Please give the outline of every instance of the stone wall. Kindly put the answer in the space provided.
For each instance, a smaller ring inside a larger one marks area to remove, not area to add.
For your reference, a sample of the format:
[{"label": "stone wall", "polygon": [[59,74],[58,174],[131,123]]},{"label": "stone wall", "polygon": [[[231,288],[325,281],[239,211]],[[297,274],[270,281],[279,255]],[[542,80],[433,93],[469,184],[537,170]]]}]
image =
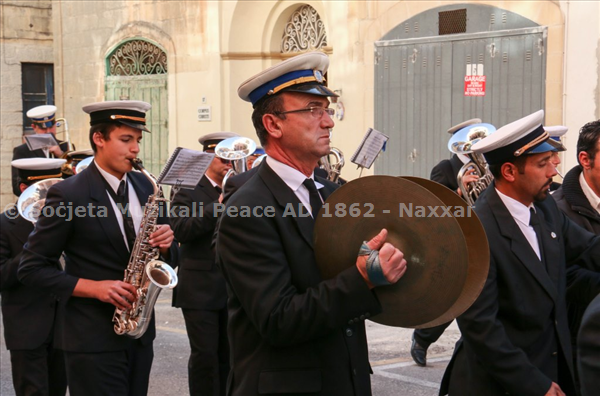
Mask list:
[{"label": "stone wall", "polygon": [[1,55],[0,66],[0,86],[1,90],[0,115],[1,144],[0,153],[0,199],[2,210],[7,205],[15,201],[11,186],[11,172],[12,148],[22,143],[23,124],[22,119],[21,72],[21,63],[53,63],[52,0],[29,1],[3,0],[0,4],[0,15],[1,19],[0,38]]}]

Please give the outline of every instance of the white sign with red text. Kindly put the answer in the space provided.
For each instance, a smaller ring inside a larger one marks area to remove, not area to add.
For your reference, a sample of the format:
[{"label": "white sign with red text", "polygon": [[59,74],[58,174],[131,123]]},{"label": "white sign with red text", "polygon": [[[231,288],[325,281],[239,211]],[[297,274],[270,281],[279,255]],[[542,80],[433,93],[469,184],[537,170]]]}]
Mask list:
[{"label": "white sign with red text", "polygon": [[486,77],[483,72],[483,64],[467,64],[466,70],[464,90],[464,96],[485,96]]}]

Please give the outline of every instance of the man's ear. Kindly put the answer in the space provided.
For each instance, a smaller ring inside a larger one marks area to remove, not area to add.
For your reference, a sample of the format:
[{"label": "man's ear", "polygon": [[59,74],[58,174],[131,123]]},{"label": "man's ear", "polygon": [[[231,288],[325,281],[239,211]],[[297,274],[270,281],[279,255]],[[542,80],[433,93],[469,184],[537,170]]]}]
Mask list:
[{"label": "man's ear", "polygon": [[22,194],[29,186],[28,185],[24,183],[20,183],[19,186],[19,188]]},{"label": "man's ear", "polygon": [[590,157],[588,153],[584,151],[582,151],[578,154],[578,158],[579,162],[583,168],[583,169],[588,170],[592,169],[592,162]]},{"label": "man's ear", "polygon": [[502,176],[506,181],[510,182],[514,182],[515,180],[516,174],[518,174],[518,167],[513,164],[509,162],[502,164],[500,172]]},{"label": "man's ear", "polygon": [[263,124],[265,128],[269,135],[275,138],[280,138],[282,135],[282,131],[281,124],[282,120],[278,117],[272,114],[265,114],[262,118]]},{"label": "man's ear", "polygon": [[92,137],[92,139],[95,145],[99,148],[104,146],[105,142],[102,133],[98,132],[95,132]]}]

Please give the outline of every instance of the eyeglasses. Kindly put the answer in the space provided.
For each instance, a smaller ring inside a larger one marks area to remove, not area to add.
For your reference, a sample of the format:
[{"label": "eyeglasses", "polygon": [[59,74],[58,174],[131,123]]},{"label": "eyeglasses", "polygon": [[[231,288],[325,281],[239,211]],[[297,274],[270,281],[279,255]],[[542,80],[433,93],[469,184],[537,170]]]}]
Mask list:
[{"label": "eyeglasses", "polygon": [[326,112],[331,118],[335,113],[335,109],[331,108],[317,107],[310,107],[306,108],[281,112],[277,112],[274,114],[281,115],[292,113],[310,112],[310,113],[313,117],[318,119],[321,118]]},{"label": "eyeglasses", "polygon": [[227,164],[228,164],[232,162],[232,160],[225,159],[220,157],[215,157],[217,158],[222,162],[220,163]]}]

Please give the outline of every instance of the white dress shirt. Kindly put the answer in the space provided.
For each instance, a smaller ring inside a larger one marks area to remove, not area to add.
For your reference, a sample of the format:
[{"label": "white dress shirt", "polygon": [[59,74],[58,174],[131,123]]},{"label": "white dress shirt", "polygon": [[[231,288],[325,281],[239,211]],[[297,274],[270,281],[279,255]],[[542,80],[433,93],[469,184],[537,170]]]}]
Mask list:
[{"label": "white dress shirt", "polygon": [[[129,211],[131,215],[136,235],[138,234],[141,226],[141,222],[143,214],[139,199],[131,182],[127,182],[128,189]],[[121,181],[122,180],[127,180],[127,174],[125,174],[121,180],[101,168],[96,162],[95,164],[99,171],[104,178],[113,189],[116,194]],[[128,246],[127,238],[125,232],[123,222],[123,216],[117,206],[109,192],[107,190],[107,194],[111,203],[119,225],[126,246],[131,250],[131,247]]]},{"label": "white dress shirt", "polygon": [[587,182],[582,172],[579,177],[579,181],[584,194],[588,200],[593,209],[600,213],[600,198],[591,188]]},{"label": "white dress shirt", "polygon": [[[271,157],[267,157],[266,160],[268,165],[288,186],[295,194],[304,206],[310,211],[312,217],[312,212],[310,204],[309,191],[303,184],[303,183],[308,177],[299,171]],[[315,183],[317,190],[321,189],[323,185],[315,180],[314,179],[314,171],[310,177]]]},{"label": "white dress shirt", "polygon": [[534,205],[526,206],[514,199],[502,193],[496,188],[496,191],[504,204],[514,219],[539,259],[541,260],[541,256],[540,249],[536,233],[533,227],[529,225],[531,216],[530,212],[530,208],[535,209]]}]

